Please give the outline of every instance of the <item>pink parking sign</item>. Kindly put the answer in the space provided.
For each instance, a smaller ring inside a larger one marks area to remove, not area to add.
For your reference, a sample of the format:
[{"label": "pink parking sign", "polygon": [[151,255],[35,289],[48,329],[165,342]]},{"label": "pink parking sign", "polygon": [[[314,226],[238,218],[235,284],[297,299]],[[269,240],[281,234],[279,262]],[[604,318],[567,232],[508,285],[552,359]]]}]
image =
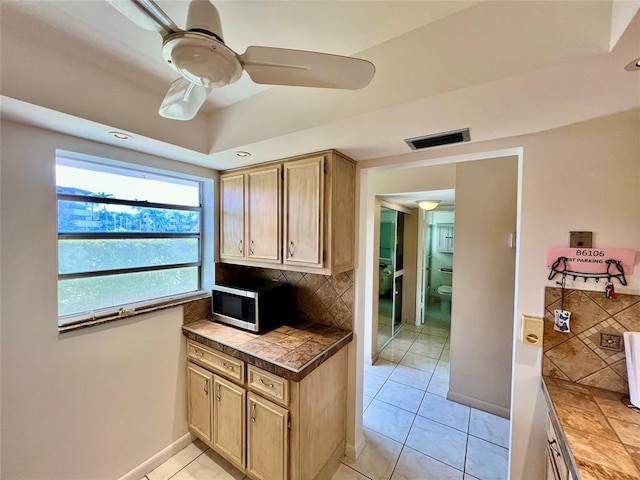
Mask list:
[{"label": "pink parking sign", "polygon": [[621,264],[624,269],[624,275],[633,274],[635,262],[636,251],[632,249],[616,248],[581,248],[559,247],[548,247],[546,254],[546,266],[551,269],[555,262],[561,257],[566,257],[566,270],[576,272],[591,274],[605,274],[610,263],[606,260],[615,260]]}]

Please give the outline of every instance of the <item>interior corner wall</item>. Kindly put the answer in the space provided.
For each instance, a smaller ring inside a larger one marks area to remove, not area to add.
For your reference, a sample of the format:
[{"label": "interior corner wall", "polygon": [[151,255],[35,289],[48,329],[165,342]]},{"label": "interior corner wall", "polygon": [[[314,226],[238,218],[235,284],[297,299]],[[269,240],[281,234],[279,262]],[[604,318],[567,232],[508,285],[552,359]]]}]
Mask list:
[{"label": "interior corner wall", "polygon": [[1,319],[1,478],[114,479],[124,475],[187,434],[185,344],[181,331],[183,308],[177,307],[64,334],[57,332],[57,242],[55,168],[56,149],[144,164],[213,179],[216,172],[2,120],[0,207],[1,237],[1,282],[2,286]]},{"label": "interior corner wall", "polygon": [[[509,479],[543,478],[546,441],[546,405],[541,391],[542,353],[539,347],[525,345],[518,340],[520,330],[519,321],[521,314],[542,315],[544,311],[544,289],[555,282],[547,280],[548,271],[544,261],[546,247],[556,245],[566,245],[568,232],[572,230],[594,231],[595,246],[625,247],[640,251],[640,164],[637,153],[640,149],[640,106],[633,110],[547,131],[492,141],[457,145],[425,153],[422,162],[456,161],[461,158],[488,158],[487,152],[519,152],[518,191],[518,231],[513,339]],[[368,242],[369,227],[373,213],[373,200],[368,204],[362,201],[374,193],[390,193],[404,181],[414,187],[402,191],[422,191],[418,184],[430,184],[432,167],[423,166],[424,170],[417,170],[415,164],[401,164],[397,157],[387,161],[376,161],[375,166],[394,166],[393,176],[360,165],[361,205],[359,219],[360,243]],[[372,285],[367,273],[371,266],[367,257],[373,258],[372,246],[359,249],[356,285],[356,301],[355,336],[366,334],[367,311]],[[628,276],[628,286],[615,288],[622,293],[640,294],[640,255],[637,255],[635,273]],[[570,288],[598,288],[580,281]],[[392,180],[389,188],[385,188],[383,177]]]},{"label": "interior corner wall", "polygon": [[509,235],[516,231],[517,213],[518,157],[504,158],[456,163],[456,186],[453,293],[452,301],[450,383],[448,398],[504,417],[509,417],[511,389],[511,370],[516,252],[509,244]]},{"label": "interior corner wall", "polygon": [[[544,288],[556,282],[547,280],[548,272],[545,263],[546,247],[566,244],[571,230],[592,231],[594,235],[594,246],[630,248],[640,252],[640,163],[637,158],[640,147],[640,109],[630,111],[515,139],[523,146],[520,195],[520,215],[516,293],[517,302],[515,315],[512,399],[512,417],[510,478],[542,478],[546,439],[545,426],[547,406],[540,390],[542,352],[540,348],[521,343],[518,339],[520,330],[519,319],[522,314],[539,315],[544,314]],[[627,287],[616,286],[616,290],[623,293],[640,294],[640,253],[636,258],[636,267],[633,275],[627,276]],[[605,285],[579,280],[567,282],[569,288],[599,290]]]}]

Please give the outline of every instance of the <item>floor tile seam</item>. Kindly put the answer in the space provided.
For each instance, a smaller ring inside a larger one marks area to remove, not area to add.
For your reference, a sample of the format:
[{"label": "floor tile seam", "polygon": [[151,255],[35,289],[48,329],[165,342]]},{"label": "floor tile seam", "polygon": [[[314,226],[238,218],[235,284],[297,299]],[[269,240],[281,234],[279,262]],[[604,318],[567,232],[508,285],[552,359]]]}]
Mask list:
[{"label": "floor tile seam", "polygon": [[169,477],[168,478],[167,480],[169,480],[174,477],[192,463],[196,461],[197,459],[211,449],[210,448],[209,446],[207,449],[203,451],[199,454],[193,459],[185,465],[175,473]]},{"label": "floor tile seam", "polygon": [[[390,475],[389,478],[389,480],[392,478],[393,478],[393,476],[397,467],[403,451],[406,446],[403,442],[403,444],[399,454],[396,460]],[[406,437],[405,440],[406,442]]]},{"label": "floor tile seam", "polygon": [[[433,456],[416,449],[408,445],[404,445],[403,448],[405,447],[415,452],[428,457],[440,463],[456,470],[464,474],[464,470],[461,470],[458,468],[445,462],[444,461]],[[465,456],[465,462],[466,460],[466,454]]]},{"label": "floor tile seam", "polygon": [[342,462],[341,463],[341,464],[370,480],[372,480],[371,477],[360,471],[356,468],[352,466],[346,464]]},{"label": "floor tile seam", "polygon": [[414,415],[417,415],[417,412],[413,412],[397,405],[392,404],[381,399],[374,397],[374,400],[376,400],[385,404],[402,410],[406,412],[410,413]]},{"label": "floor tile seam", "polygon": [[469,435],[469,432],[460,429],[447,424],[441,422],[436,419],[431,418],[417,412],[416,415],[422,416],[421,417],[439,424],[453,429],[459,432]]},{"label": "floor tile seam", "polygon": [[[398,379],[391,379],[391,377],[390,376],[387,380],[391,382],[392,382],[405,386],[419,390],[426,391],[426,386],[424,389],[414,386],[416,384],[407,384],[397,380]],[[428,383],[427,381],[427,386],[428,386],[429,381]],[[429,382],[431,379],[430,377]]]},{"label": "floor tile seam", "polygon": [[464,462],[463,466],[464,468],[463,473],[467,474],[467,466],[468,454],[469,434],[467,434],[466,442],[465,443],[465,447]]},{"label": "floor tile seam", "polygon": [[509,451],[509,447],[505,447],[502,445],[495,442],[479,436],[477,434],[473,434],[470,432],[469,431],[468,435],[473,437],[476,439],[482,440],[493,445],[500,447],[508,451]]},{"label": "floor tile seam", "polygon": [[363,427],[366,428],[394,442],[399,444],[404,445],[408,436],[408,432],[404,439],[405,440],[400,441],[395,438],[391,437],[387,434],[383,432],[381,432],[370,426]]}]

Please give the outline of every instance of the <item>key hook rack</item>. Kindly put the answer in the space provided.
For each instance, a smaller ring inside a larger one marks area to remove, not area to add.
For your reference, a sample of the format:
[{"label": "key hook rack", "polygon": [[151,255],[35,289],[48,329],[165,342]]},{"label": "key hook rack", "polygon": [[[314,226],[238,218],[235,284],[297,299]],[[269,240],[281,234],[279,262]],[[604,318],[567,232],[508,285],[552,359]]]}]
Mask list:
[{"label": "key hook rack", "polygon": [[567,276],[572,276],[575,281],[579,277],[584,279],[585,283],[589,278],[594,278],[598,283],[601,278],[605,278],[610,282],[612,278],[616,278],[624,287],[628,284],[625,276],[624,269],[620,261],[613,259],[609,259],[604,262],[607,264],[606,272],[598,273],[590,273],[573,271],[567,269],[567,257],[560,256],[553,264],[549,273],[548,280],[552,280],[557,274],[561,274],[563,279]]}]

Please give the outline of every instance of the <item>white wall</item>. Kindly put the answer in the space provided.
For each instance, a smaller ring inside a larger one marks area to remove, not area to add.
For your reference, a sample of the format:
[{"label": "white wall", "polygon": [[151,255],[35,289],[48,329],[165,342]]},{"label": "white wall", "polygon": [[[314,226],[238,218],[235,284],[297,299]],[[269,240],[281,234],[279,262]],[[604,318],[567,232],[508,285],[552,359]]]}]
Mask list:
[{"label": "white wall", "polygon": [[511,370],[515,274],[515,250],[508,245],[509,234],[516,231],[518,157],[505,157],[496,159],[456,163],[456,223],[451,332],[451,366],[448,398],[508,418],[510,408]]},{"label": "white wall", "polygon": [[[372,209],[365,209],[369,179],[373,174],[367,167],[382,165],[425,165],[442,162],[445,156],[451,161],[485,158],[521,151],[522,166],[518,173],[518,233],[514,327],[514,344],[511,411],[512,425],[511,435],[510,476],[513,480],[542,478],[545,440],[545,404],[540,392],[541,348],[522,344],[517,340],[520,330],[519,319],[522,314],[542,315],[544,308],[544,287],[554,283],[546,279],[545,250],[548,246],[566,244],[570,230],[589,230],[594,232],[594,245],[624,247],[640,250],[640,164],[637,153],[640,149],[640,110],[636,110],[535,134],[489,142],[473,143],[411,154],[357,165],[362,175],[359,241],[364,245]],[[355,320],[356,338],[365,331],[367,292],[366,247],[359,250],[356,290],[358,294]],[[628,277],[628,287],[617,287],[617,291],[640,294],[640,270],[637,263],[635,273]],[[410,183],[419,182],[411,170],[396,170],[394,180],[403,177]],[[585,288],[584,282],[580,281],[572,288]],[[595,288],[590,282],[586,288]]]},{"label": "white wall", "polygon": [[124,475],[187,433],[186,416],[185,343],[181,332],[182,308],[172,308],[66,334],[57,333],[57,243],[55,165],[55,150],[61,149],[102,157],[145,164],[214,179],[215,172],[10,122],[2,121],[0,212],[1,225],[1,336],[2,478],[114,479]]}]

